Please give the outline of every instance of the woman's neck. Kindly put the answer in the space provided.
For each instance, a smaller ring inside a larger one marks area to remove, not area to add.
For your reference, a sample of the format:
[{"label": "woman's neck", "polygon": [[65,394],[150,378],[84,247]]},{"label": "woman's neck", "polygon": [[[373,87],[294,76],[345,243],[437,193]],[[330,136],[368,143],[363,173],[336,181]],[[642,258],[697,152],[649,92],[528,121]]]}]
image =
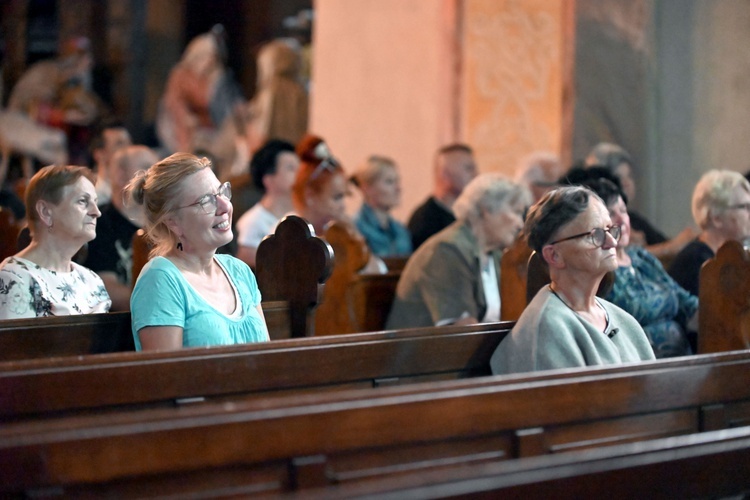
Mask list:
[{"label": "woman's neck", "polygon": [[282,196],[278,196],[270,194],[265,194],[259,203],[268,211],[278,218],[280,218],[293,210],[293,206],[291,198]]},{"label": "woman's neck", "polygon": [[713,231],[705,230],[700,234],[698,239],[710,247],[714,254],[716,254],[718,250],[726,241],[725,237]]},{"label": "woman's neck", "polygon": [[72,251],[64,245],[58,242],[40,242],[33,240],[26,248],[19,252],[16,256],[30,261],[46,269],[57,272],[71,272],[71,266],[72,258],[80,247]]},{"label": "woman's neck", "polygon": [[214,264],[214,259],[215,251],[205,255],[199,255],[178,250],[174,250],[166,256],[182,271],[199,275],[211,276],[215,269]]},{"label": "woman's neck", "polygon": [[550,284],[550,289],[561,298],[567,306],[576,312],[581,313],[592,313],[598,310],[598,306],[596,302],[596,292],[598,288],[600,280],[594,284],[590,283],[582,283],[571,279],[560,278],[553,280]]},{"label": "woman's neck", "polygon": [[371,203],[367,203],[370,208],[373,212],[380,227],[387,228],[389,224],[389,214],[388,210],[378,207]]},{"label": "woman's neck", "polygon": [[625,250],[626,247],[617,247],[616,252],[618,264],[619,267],[628,267],[632,265],[632,260]]}]

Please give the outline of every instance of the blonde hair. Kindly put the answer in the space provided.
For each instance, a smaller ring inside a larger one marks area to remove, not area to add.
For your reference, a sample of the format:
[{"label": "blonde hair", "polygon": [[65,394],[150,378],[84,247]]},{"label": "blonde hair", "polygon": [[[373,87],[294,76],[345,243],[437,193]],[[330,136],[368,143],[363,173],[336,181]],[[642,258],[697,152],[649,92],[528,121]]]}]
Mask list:
[{"label": "blonde hair", "polygon": [[375,155],[371,155],[365,162],[352,176],[352,179],[356,185],[360,187],[372,184],[378,180],[388,168],[396,169],[396,164],[391,158]]},{"label": "blonde hair", "polygon": [[146,219],[146,234],[154,246],[149,256],[165,255],[176,246],[179,241],[177,237],[169,228],[166,223],[167,218],[177,209],[177,201],[184,184],[189,176],[206,168],[211,168],[211,162],[205,157],[201,158],[188,153],[176,153],[156,163],[148,169],[137,172],[131,181],[124,189],[124,198],[143,206]]},{"label": "blonde hair", "polygon": [[705,173],[700,179],[694,188],[691,205],[691,209],[694,220],[701,229],[708,229],[710,218],[714,213],[722,211],[729,207],[732,192],[737,186],[741,186],[746,192],[750,193],[750,182],[741,174],[736,171],[713,169]]}]

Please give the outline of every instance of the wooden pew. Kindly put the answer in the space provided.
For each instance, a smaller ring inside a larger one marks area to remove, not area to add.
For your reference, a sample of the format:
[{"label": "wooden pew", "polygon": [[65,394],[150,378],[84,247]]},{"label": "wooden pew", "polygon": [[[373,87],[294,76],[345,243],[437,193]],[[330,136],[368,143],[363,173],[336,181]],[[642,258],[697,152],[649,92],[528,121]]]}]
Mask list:
[{"label": "wooden pew", "polygon": [[89,357],[61,358],[0,364],[0,421],[15,420],[112,408],[119,410],[149,406],[174,407],[177,401],[229,397],[233,400],[283,391],[308,391],[361,387],[378,387],[428,380],[443,380],[488,375],[490,357],[499,343],[510,330],[511,322],[457,327],[428,328],[365,334],[296,339],[269,343],[163,352],[126,353]]},{"label": "wooden pew", "polygon": [[520,237],[503,254],[500,266],[501,293],[501,319],[505,321],[517,321],[527,304],[526,294],[527,288],[528,261],[532,251],[528,246],[524,238]]},{"label": "wooden pew", "polygon": [[[135,350],[131,327],[130,312],[116,312],[114,313],[16,319],[0,321],[0,361],[22,360],[27,359],[85,355],[131,351]],[[291,329],[289,304],[283,301],[263,302],[262,306],[271,338],[289,338]]]},{"label": "wooden pew", "polygon": [[661,361],[650,363],[650,369],[632,371],[575,370],[557,381],[552,373],[527,377],[488,378],[477,381],[450,381],[388,388],[260,399],[250,402],[57,419],[52,421],[6,424],[0,431],[0,492],[33,496],[48,490],[70,495],[215,494],[231,484],[236,494],[271,493],[364,481],[415,470],[428,470],[451,464],[480,464],[733,427],[750,422],[750,354],[744,351],[730,360],[719,355],[714,362],[659,369]]},{"label": "wooden pew", "polygon": [[21,228],[20,227],[12,211],[7,208],[0,207],[0,261],[16,253],[16,242]]},{"label": "wooden pew", "polygon": [[727,350],[750,348],[750,256],[739,242],[729,240],[718,251],[715,257],[707,261],[701,268],[699,282],[699,320],[698,353],[722,352]]},{"label": "wooden pew", "polygon": [[312,226],[298,216],[287,216],[279,224],[274,234],[266,236],[261,242],[257,250],[255,275],[264,300],[278,301],[283,299],[289,303],[291,318],[291,337],[313,336],[315,332],[314,311],[319,303],[324,284],[331,274],[333,263],[333,251],[328,243],[315,236]]},{"label": "wooden pew", "polygon": [[420,471],[349,485],[334,485],[287,495],[283,498],[329,499],[376,498],[469,498],[480,497],[529,499],[534,498],[576,499],[585,498],[662,498],[668,500],[676,498],[744,498],[750,487],[750,427],[746,427],[640,442],[503,463],[449,466],[436,471]]},{"label": "wooden pew", "polygon": [[[332,246],[334,253],[334,266],[316,314],[316,334],[339,334],[365,332],[383,330],[395,296],[395,291],[400,275],[400,269],[381,274],[363,272],[370,261],[371,253],[365,241],[351,224],[336,221],[326,228],[325,240]],[[405,264],[405,259],[389,259],[390,264],[396,268]]]}]

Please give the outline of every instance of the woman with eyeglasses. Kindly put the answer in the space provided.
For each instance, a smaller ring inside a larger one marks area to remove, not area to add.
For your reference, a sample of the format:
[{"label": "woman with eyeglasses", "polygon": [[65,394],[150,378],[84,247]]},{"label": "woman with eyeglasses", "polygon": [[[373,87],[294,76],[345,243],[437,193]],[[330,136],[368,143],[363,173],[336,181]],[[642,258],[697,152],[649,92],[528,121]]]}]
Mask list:
[{"label": "woman with eyeglasses", "polygon": [[713,258],[720,247],[728,240],[734,240],[745,244],[750,236],[750,182],[741,174],[734,171],[713,169],[703,175],[694,188],[691,207],[694,221],[701,229],[699,236],[687,245],[674,259],[669,268],[670,275],[683,287],[694,294],[698,295],[700,268],[707,259]]},{"label": "woman with eyeglasses", "polygon": [[613,181],[606,178],[593,178],[582,182],[583,185],[593,190],[605,202],[613,224],[620,225],[621,233],[616,249],[618,267],[615,271],[613,285],[606,298],[634,316],[643,328],[647,335],[657,358],[664,358],[691,354],[696,350],[689,340],[695,340],[695,335],[687,332],[697,330],[698,298],[684,289],[667,274],[659,260],[642,247],[630,244],[631,227],[627,207],[627,197]]},{"label": "woman with eyeglasses", "polygon": [[551,283],[541,289],[524,311],[511,332],[500,344],[490,360],[493,374],[526,372],[550,369],[624,363],[655,359],[644,330],[632,316],[617,306],[596,296],[597,289],[605,274],[617,268],[617,242],[621,234],[621,227],[614,224],[604,203],[593,191],[583,187],[563,187],[549,192],[530,208],[524,227],[524,234],[531,248],[540,254],[549,269]]},{"label": "woman with eyeglasses", "polygon": [[216,253],[217,249],[232,240],[232,219],[231,188],[229,183],[221,184],[215,175],[208,160],[185,153],[176,153],[145,170],[138,172],[124,192],[133,202],[143,205],[147,220],[146,232],[153,244],[152,257],[139,276],[131,297],[132,328],[137,350],[170,349],[267,341],[269,337],[260,303],[261,297],[254,274],[245,263],[229,255]]}]

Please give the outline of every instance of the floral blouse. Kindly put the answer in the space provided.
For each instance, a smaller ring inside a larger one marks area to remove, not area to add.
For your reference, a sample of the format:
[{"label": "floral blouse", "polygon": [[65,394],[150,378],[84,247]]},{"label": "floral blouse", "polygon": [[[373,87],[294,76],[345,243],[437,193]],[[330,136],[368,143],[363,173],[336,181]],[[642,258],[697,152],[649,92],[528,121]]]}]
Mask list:
[{"label": "floral blouse", "polygon": [[7,319],[97,313],[105,313],[109,311],[111,304],[110,298],[100,277],[92,271],[75,263],[71,263],[71,272],[65,273],[51,271],[23,258],[9,257],[0,264],[0,319]]},{"label": "floral blouse", "polygon": [[685,324],[696,313],[698,306],[698,298],[679,286],[666,272],[658,259],[641,247],[627,247],[626,252],[632,260],[632,267],[618,267],[613,287],[606,299],[616,304],[634,316],[644,329],[649,338],[657,358],[686,355],[692,353],[686,333]]}]

